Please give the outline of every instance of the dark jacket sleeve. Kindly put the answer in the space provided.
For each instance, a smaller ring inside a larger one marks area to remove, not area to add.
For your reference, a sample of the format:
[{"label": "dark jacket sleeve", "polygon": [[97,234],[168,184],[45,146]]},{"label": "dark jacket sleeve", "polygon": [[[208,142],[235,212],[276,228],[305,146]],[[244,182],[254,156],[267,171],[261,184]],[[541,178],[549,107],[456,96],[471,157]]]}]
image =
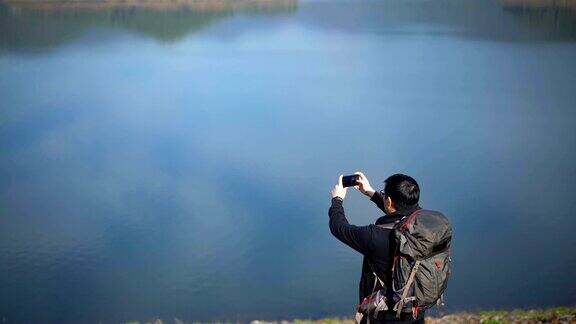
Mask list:
[{"label": "dark jacket sleeve", "polygon": [[373,235],[371,226],[360,226],[350,225],[346,218],[342,204],[342,200],[338,198],[333,198],[331,207],[329,209],[329,225],[331,233],[339,240],[364,255],[370,255],[373,248],[372,235]]},{"label": "dark jacket sleeve", "polygon": [[377,190],[373,195],[370,200],[376,204],[378,208],[385,212],[386,212],[384,206],[384,201],[382,196]]}]

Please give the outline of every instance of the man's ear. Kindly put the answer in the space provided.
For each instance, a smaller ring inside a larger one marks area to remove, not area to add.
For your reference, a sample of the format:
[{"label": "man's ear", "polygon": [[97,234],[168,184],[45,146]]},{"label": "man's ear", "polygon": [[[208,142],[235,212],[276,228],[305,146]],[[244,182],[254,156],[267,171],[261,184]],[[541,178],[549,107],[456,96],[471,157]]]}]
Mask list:
[{"label": "man's ear", "polygon": [[385,198],[388,198],[388,204],[390,204],[390,207],[394,208],[395,210],[396,208],[396,203],[395,205],[393,200],[392,202],[392,198],[388,197]]},{"label": "man's ear", "polygon": [[396,209],[394,201],[392,201],[390,197],[386,197],[386,203],[391,211],[394,212],[396,211]]}]

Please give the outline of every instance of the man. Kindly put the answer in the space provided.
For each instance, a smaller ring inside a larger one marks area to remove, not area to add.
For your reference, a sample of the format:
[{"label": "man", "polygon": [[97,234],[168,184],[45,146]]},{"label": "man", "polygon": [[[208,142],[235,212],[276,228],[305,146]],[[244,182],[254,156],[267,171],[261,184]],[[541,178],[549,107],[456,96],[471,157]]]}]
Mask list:
[{"label": "man", "polygon": [[[420,192],[418,184],[412,177],[401,174],[392,175],[385,180],[384,190],[377,192],[373,189],[365,175],[361,172],[355,172],[359,176],[358,185],[353,186],[369,198],[386,214],[376,220],[375,225],[361,226],[350,225],[346,218],[342,204],[347,192],[347,188],[343,187],[341,174],[338,182],[331,191],[332,202],[329,212],[329,225],[331,233],[338,239],[364,256],[359,291],[360,302],[367,296],[371,294],[376,280],[376,289],[383,288],[373,275],[374,271],[389,289],[391,285],[391,265],[394,246],[390,233],[392,229],[380,227],[376,225],[393,223],[409,215],[420,208],[418,204]],[[394,311],[380,312],[377,318],[370,318],[370,323],[424,323],[424,312],[422,312],[414,319],[411,314],[404,314],[398,319]],[[391,295],[391,291],[387,289],[387,295]]]}]

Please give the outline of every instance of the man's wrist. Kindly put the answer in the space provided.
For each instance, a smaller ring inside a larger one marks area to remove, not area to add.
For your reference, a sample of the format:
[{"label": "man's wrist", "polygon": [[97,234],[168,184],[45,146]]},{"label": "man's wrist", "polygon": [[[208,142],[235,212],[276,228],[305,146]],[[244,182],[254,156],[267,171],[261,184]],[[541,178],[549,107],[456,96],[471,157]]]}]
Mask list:
[{"label": "man's wrist", "polygon": [[336,200],[342,202],[343,202],[344,199],[342,197],[338,196],[334,196],[332,199],[332,200]]},{"label": "man's wrist", "polygon": [[371,197],[370,200],[375,203],[378,204],[382,202],[382,197],[380,193],[375,191]]},{"label": "man's wrist", "polygon": [[369,197],[370,198],[372,198],[373,194],[374,196],[375,190],[367,190],[365,193],[365,195]]}]

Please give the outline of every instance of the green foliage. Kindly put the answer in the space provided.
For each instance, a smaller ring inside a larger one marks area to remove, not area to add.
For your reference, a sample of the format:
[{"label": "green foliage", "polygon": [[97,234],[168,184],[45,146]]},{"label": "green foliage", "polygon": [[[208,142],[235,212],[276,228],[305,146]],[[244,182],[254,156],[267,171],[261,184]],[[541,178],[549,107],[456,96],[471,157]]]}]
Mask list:
[{"label": "green foliage", "polygon": [[507,323],[506,321],[496,320],[488,319],[490,320],[481,320],[481,323],[484,324],[502,324]]},{"label": "green foliage", "polygon": [[557,307],[557,308],[525,310],[517,309],[512,311],[494,310],[483,311],[479,312],[481,323],[495,323],[522,322],[552,322],[562,317],[576,317],[576,307]]},{"label": "green foliage", "polygon": [[576,315],[576,308],[563,307],[559,307],[555,309],[556,314],[560,316],[571,315]]},{"label": "green foliage", "polygon": [[480,311],[479,314],[484,317],[493,317],[509,315],[507,311],[499,310],[490,310],[486,311]]}]

